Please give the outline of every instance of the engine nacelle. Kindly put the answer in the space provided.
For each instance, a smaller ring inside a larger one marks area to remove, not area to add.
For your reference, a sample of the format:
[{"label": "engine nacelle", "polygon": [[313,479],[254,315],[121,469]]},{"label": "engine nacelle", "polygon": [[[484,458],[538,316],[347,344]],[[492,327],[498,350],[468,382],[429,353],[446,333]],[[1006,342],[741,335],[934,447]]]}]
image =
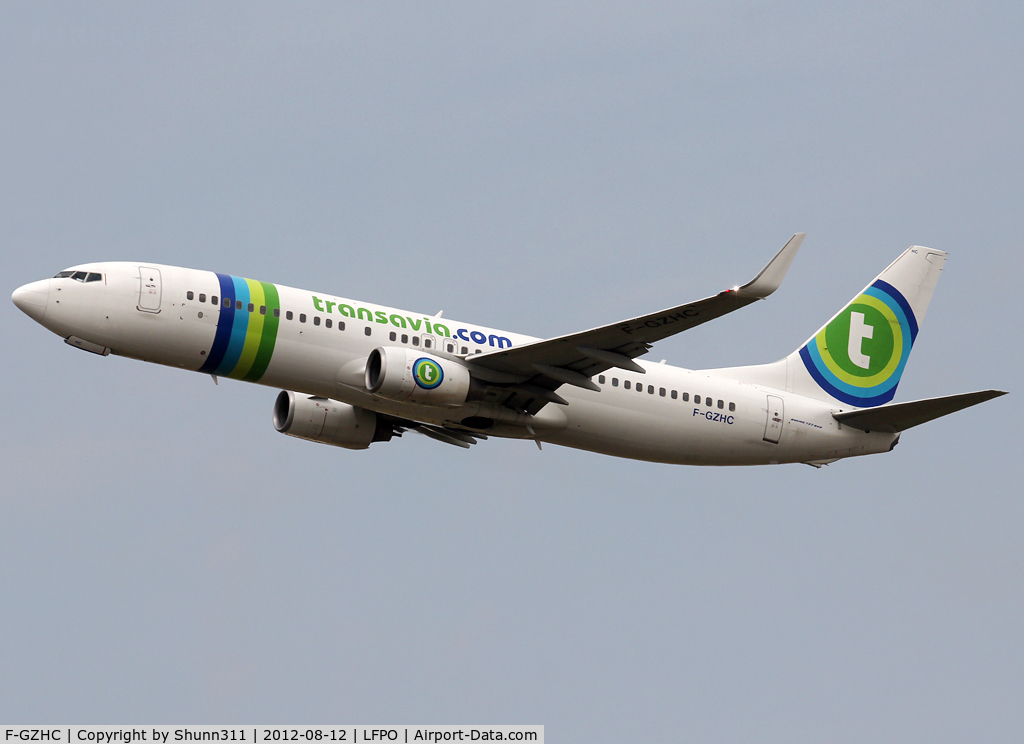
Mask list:
[{"label": "engine nacelle", "polygon": [[369,391],[393,400],[440,406],[460,406],[467,400],[471,385],[471,376],[468,369],[457,362],[440,358],[422,351],[399,347],[378,347],[372,351],[366,361],[365,374],[365,386]]},{"label": "engine nacelle", "polygon": [[376,413],[341,402],[282,390],[275,401],[273,416],[274,427],[281,433],[311,441],[353,449],[365,449],[374,441],[389,441],[394,433],[391,425],[379,419]]}]

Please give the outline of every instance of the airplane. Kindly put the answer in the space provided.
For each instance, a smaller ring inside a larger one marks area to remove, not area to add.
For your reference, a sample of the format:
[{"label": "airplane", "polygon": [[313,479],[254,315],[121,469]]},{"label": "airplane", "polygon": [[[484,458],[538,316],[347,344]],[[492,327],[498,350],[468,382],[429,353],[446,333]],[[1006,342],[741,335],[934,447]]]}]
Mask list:
[{"label": "airplane", "polygon": [[654,343],[768,297],[779,287],[803,240],[797,232],[752,281],[694,302],[580,332],[542,339],[453,320],[225,274],[151,263],[109,262],[78,265],[16,289],[11,297],[17,308],[76,348],[104,356],[112,354],[198,372],[282,389],[273,404],[273,426],[282,434],[349,449],[363,449],[411,431],[464,449],[490,437],[518,438],[650,462],[717,466],[803,463],[817,467],[845,458],[891,451],[909,428],[1005,394],[995,389],[901,403],[892,402],[947,255],[919,245],[909,248],[793,353],[771,364],[694,371],[639,359]]}]

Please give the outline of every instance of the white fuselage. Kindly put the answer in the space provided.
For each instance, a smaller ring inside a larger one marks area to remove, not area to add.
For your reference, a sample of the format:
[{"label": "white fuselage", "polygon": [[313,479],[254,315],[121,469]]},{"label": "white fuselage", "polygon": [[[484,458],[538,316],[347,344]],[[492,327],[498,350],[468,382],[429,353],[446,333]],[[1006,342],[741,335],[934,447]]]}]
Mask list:
[{"label": "white fuselage", "polygon": [[74,269],[101,275],[101,280],[50,279],[30,285],[38,293],[35,312],[25,311],[50,330],[83,348],[229,377],[336,400],[392,416],[435,425],[454,425],[471,416],[484,416],[496,422],[487,434],[537,440],[621,457],[677,464],[734,465],[829,461],[844,457],[889,451],[898,435],[843,427],[832,417],[833,405],[786,391],[713,373],[639,361],[646,374],[612,369],[594,378],[600,392],[564,385],[557,391],[569,405],[548,404],[528,421],[484,399],[452,407],[397,402],[368,392],[361,384],[362,364],[374,347],[389,346],[416,348],[452,360],[501,347],[516,347],[538,340],[531,337],[283,286],[248,282],[252,296],[245,296],[245,279],[225,309],[225,275],[164,265],[113,262],[84,265]]}]

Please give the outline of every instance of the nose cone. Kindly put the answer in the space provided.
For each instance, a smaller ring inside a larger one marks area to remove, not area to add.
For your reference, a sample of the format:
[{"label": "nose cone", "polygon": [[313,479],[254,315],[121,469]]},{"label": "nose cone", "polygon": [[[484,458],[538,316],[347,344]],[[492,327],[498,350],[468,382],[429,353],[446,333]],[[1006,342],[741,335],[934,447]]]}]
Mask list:
[{"label": "nose cone", "polygon": [[48,301],[50,280],[46,279],[24,285],[15,290],[12,295],[12,300],[16,306],[34,320],[41,323],[45,315]]}]

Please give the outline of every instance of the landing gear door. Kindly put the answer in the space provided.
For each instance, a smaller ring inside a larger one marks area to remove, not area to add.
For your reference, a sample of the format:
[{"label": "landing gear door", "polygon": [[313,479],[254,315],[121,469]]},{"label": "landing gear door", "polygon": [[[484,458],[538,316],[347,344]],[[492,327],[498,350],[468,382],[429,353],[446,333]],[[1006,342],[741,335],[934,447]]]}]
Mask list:
[{"label": "landing gear door", "polygon": [[767,416],[766,427],[763,440],[772,443],[779,443],[783,427],[784,417],[784,406],[783,401],[780,397],[769,395],[767,398]]},{"label": "landing gear door", "polygon": [[159,269],[148,267],[139,267],[140,289],[138,308],[142,312],[159,313],[161,304],[162,286],[161,274]]}]

